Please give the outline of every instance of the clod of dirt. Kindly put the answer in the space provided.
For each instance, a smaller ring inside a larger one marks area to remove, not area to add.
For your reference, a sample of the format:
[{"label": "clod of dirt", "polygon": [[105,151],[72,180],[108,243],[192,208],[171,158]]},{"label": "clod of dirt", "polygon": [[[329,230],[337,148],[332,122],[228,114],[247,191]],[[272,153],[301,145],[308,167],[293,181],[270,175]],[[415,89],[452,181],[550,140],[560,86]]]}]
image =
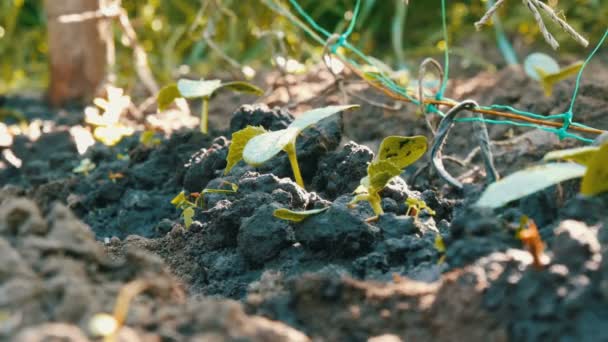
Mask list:
[{"label": "clod of dirt", "polygon": [[276,107],[271,109],[265,104],[253,104],[251,105],[243,105],[233,113],[232,119],[230,121],[230,133],[233,133],[244,128],[249,125],[254,126],[261,126],[267,130],[275,131],[286,128],[295,118],[286,110]]},{"label": "clod of dirt", "polygon": [[[234,194],[206,194],[205,206],[207,210],[197,210],[195,220],[202,222],[201,233],[205,242],[205,248],[210,250],[228,247],[233,247],[237,245],[237,236],[245,219],[252,216],[261,206],[272,203],[276,207],[285,207],[293,209],[305,209],[309,203],[309,194],[292,181],[286,178],[280,179],[270,174],[260,174],[253,172],[247,172],[237,181],[238,191]],[[217,179],[211,182],[208,186],[220,186],[222,179]],[[267,212],[266,218],[272,220],[272,212]],[[251,262],[257,263],[254,257]],[[257,216],[261,219],[265,216]]]},{"label": "clod of dirt", "polygon": [[379,229],[366,223],[362,217],[356,215],[347,205],[350,196],[344,196],[336,200],[328,210],[320,214],[310,217],[295,227],[296,235],[296,240],[301,243],[305,247],[314,251],[327,253],[338,256],[349,256],[361,254],[369,250],[374,242],[380,237],[380,233]]},{"label": "clod of dirt", "polygon": [[203,148],[193,155],[185,166],[186,170],[184,177],[183,184],[184,189],[190,193],[203,191],[209,181],[218,177],[226,166],[226,159],[228,151],[228,141],[223,137],[219,137],[214,140],[208,149]]},{"label": "clod of dirt", "polygon": [[[555,231],[555,237],[552,242],[552,249],[554,254],[554,258],[553,262],[563,264],[571,268],[580,268],[584,264],[586,268],[597,269],[601,260],[600,249],[600,244],[598,240],[596,229],[591,228],[581,222],[570,220],[562,221]],[[591,263],[586,264],[587,260]]]},{"label": "clod of dirt", "polygon": [[312,188],[319,192],[328,199],[332,200],[343,194],[353,192],[359,184],[360,180],[367,175],[367,169],[368,163],[372,161],[374,155],[370,148],[351,141],[346,144],[341,150],[329,153],[320,159],[318,167],[318,171],[312,181]]},{"label": "clod of dirt", "polygon": [[451,267],[461,267],[473,262],[481,257],[485,256],[497,251],[504,251],[516,242],[513,231],[511,231],[504,221],[494,215],[493,211],[488,209],[471,207],[459,213],[454,219],[450,227],[450,233],[446,241],[447,247],[446,256],[446,260]]},{"label": "clod of dirt", "polygon": [[179,283],[173,279],[165,265],[157,256],[132,247],[127,248],[123,254],[112,259],[106,255],[88,227],[76,219],[68,209],[58,203],[45,218],[32,200],[10,196],[10,191],[0,191],[0,257],[3,261],[0,265],[0,304],[3,316],[0,332],[0,340],[24,342],[55,340],[86,341],[93,337],[87,328],[89,321],[95,314],[112,311],[119,291],[130,281],[145,281],[148,289],[131,302],[126,326],[119,330],[117,339],[126,341],[145,340],[208,341],[310,341],[304,334],[279,322],[274,322],[262,317],[246,315],[238,302],[190,298],[185,302],[185,295]]},{"label": "clod of dirt", "polygon": [[295,242],[294,233],[287,221],[276,218],[272,215],[274,210],[281,207],[275,204],[269,204],[257,208],[253,216],[243,220],[239,229],[238,238],[238,250],[250,264],[256,265],[260,265],[273,258],[282,250],[290,246]]}]

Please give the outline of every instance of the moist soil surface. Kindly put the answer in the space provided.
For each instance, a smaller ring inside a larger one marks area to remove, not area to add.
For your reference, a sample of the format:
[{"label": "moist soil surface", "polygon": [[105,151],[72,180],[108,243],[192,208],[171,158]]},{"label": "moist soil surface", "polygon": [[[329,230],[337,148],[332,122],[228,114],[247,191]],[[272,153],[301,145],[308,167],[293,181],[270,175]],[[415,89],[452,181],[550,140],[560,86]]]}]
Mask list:
[{"label": "moist soil surface", "polygon": [[[83,123],[82,109],[50,109],[37,97],[3,97],[3,111],[23,113],[31,124],[2,147],[0,182],[0,341],[96,341],[89,322],[99,313],[111,313],[121,290],[143,283],[140,293],[131,300],[127,317],[116,338],[121,341],[510,341],[608,341],[608,194],[589,198],[578,195],[578,180],[545,189],[494,211],[473,206],[487,182],[481,155],[469,153],[477,146],[470,124],[460,122],[452,130],[444,148],[447,169],[465,184],[462,190],[449,186],[430,168],[426,156],[393,180],[381,193],[384,214],[372,222],[373,211],[366,202],[348,206],[382,138],[389,135],[432,135],[412,104],[395,111],[372,104],[393,102],[356,82],[343,81],[346,92],[336,91],[331,78],[321,71],[283,81],[291,90],[279,89],[255,104],[247,104],[243,97],[225,96],[211,101],[211,134],[201,135],[192,117],[154,115],[152,122],[160,141],[146,145],[140,142],[140,131],[111,148],[97,143],[81,154],[72,130]],[[346,102],[362,104],[360,109],[331,117],[303,131],[297,141],[297,153],[307,190],[294,183],[288,159],[283,153],[257,169],[241,162],[224,175],[231,134],[249,124],[273,130],[284,128],[303,110],[344,101],[343,94],[357,94]],[[551,98],[545,98],[538,84],[528,79],[521,70],[514,68],[494,74],[482,73],[470,79],[450,82],[450,98],[474,99],[481,104],[499,103],[549,115],[567,110],[574,81],[560,82]],[[550,133],[507,125],[489,125],[497,171],[503,176],[540,161],[547,151],[581,145],[573,140],[560,140]],[[595,74],[583,82],[574,112],[577,121],[602,129],[608,129],[607,70],[593,64]],[[544,266],[538,267],[516,234],[522,214],[534,219],[546,247]],[[170,200],[181,191],[200,194],[203,189],[230,189],[232,184],[239,186],[235,193],[204,193],[189,229]],[[276,208],[303,210],[329,207],[325,211],[296,224],[272,216]],[[408,198],[422,199],[436,212],[406,216]],[[87,157],[96,167],[85,174],[72,172]],[[437,247],[438,235],[444,240],[445,251]],[[295,106],[284,106],[286,94]]]}]

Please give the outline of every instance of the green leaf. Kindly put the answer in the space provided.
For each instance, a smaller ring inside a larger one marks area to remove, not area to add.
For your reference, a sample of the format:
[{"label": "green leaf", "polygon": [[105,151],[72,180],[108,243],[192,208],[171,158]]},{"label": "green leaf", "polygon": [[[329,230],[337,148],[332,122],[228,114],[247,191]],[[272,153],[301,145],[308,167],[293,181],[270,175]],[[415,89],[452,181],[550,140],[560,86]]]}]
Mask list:
[{"label": "green leaf", "polygon": [[407,137],[401,136],[388,136],[382,142],[379,151],[378,160],[385,160],[389,161],[399,168],[402,169],[410,165],[423,156],[427,149],[427,141],[426,137],[422,136]]},{"label": "green leaf", "polygon": [[481,207],[498,208],[510,202],[521,198],[563,181],[575,178],[582,177],[585,173],[586,167],[573,163],[550,163],[515,172],[499,181],[492,184],[485,190],[481,197],[475,205]]},{"label": "green leaf", "polygon": [[587,170],[582,180],[580,192],[585,195],[593,196],[608,191],[608,143],[604,143],[600,148],[591,161],[589,162]]},{"label": "green leaf", "polygon": [[543,159],[544,161],[557,160],[570,160],[583,165],[587,166],[594,157],[600,148],[596,146],[586,146],[582,147],[562,150],[552,151],[546,154]]},{"label": "green leaf", "polygon": [[189,98],[193,98],[210,97],[218,89],[223,86],[220,80],[199,80],[199,81],[184,79],[180,79],[177,84],[177,87],[182,97]]},{"label": "green leaf", "polygon": [[273,157],[285,148],[286,145],[294,141],[300,130],[296,128],[288,128],[282,130],[261,134],[254,137],[247,143],[243,151],[243,158],[245,162],[253,166],[258,166],[264,163]]},{"label": "green leaf", "polygon": [[186,196],[184,191],[182,191],[176,195],[171,201],[170,203],[176,207],[177,208],[178,208],[187,201]]},{"label": "green leaf", "polygon": [[86,158],[81,160],[78,166],[72,170],[72,172],[77,173],[82,173],[82,174],[86,175],[96,167],[96,164],[92,162],[89,158]]},{"label": "green leaf", "polygon": [[293,211],[286,208],[281,208],[277,209],[273,212],[273,216],[277,217],[277,218],[294,222],[298,223],[309,217],[320,213],[326,211],[329,207],[324,208],[308,210],[304,211]]},{"label": "green leaf", "polygon": [[434,245],[435,249],[440,253],[445,253],[446,249],[445,243],[441,235],[439,234],[437,234],[435,238]]},{"label": "green leaf", "polygon": [[289,128],[296,128],[300,131],[303,130],[309,126],[318,122],[319,121],[337,113],[350,109],[360,107],[357,105],[346,105],[342,106],[329,106],[321,108],[314,109],[303,113],[298,116],[289,126]]},{"label": "green leaf", "polygon": [[233,82],[227,82],[229,83],[222,84],[221,88],[224,88],[229,89],[235,92],[243,93],[247,93],[257,95],[259,96],[264,94],[264,91],[256,86],[250,83],[241,81],[235,81]]},{"label": "green leaf", "polygon": [[162,88],[159,92],[157,96],[158,111],[163,111],[167,109],[175,99],[182,97],[178,89],[177,84],[173,83]]},{"label": "green leaf", "polygon": [[227,165],[223,175],[226,175],[243,157],[243,151],[248,142],[254,137],[262,134],[266,132],[262,127],[247,126],[243,129],[233,133],[232,136],[232,141],[229,148],[227,159]]},{"label": "green leaf", "polygon": [[369,192],[374,192],[382,190],[391,179],[396,176],[400,175],[401,169],[389,161],[385,160],[378,160],[371,163],[368,168],[368,173],[370,188],[372,191]]},{"label": "green leaf", "polygon": [[184,219],[184,224],[186,229],[189,229],[193,221],[193,219],[195,212],[193,208],[194,207],[188,207],[183,210],[182,215]]}]

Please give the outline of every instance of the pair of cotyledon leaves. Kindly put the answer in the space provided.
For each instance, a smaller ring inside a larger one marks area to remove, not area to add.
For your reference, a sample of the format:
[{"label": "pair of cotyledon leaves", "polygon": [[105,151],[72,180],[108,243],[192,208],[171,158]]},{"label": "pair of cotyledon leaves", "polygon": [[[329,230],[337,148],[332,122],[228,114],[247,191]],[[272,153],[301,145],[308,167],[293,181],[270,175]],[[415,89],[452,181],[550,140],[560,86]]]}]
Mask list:
[{"label": "pair of cotyledon leaves", "polygon": [[406,136],[389,136],[384,139],[380,146],[376,160],[372,161],[368,167],[368,175],[361,180],[360,185],[355,192],[358,193],[375,193],[381,191],[392,178],[401,174],[402,170],[423,156],[427,149],[427,141],[426,137],[422,136],[404,137]]},{"label": "pair of cotyledon leaves", "polygon": [[249,83],[238,81],[222,83],[220,80],[195,80],[181,79],[175,84],[171,84],[161,89],[157,97],[157,102],[160,111],[164,110],[176,99],[181,97],[190,99],[195,98],[211,98],[218,90],[225,89],[243,93],[249,93],[259,95],[263,94],[263,90]]},{"label": "pair of cotyledon leaves", "polygon": [[276,131],[267,131],[261,127],[248,126],[240,131],[233,133],[228,155],[227,160],[226,175],[241,159],[253,166],[258,166],[263,164],[295,142],[299,133],[306,128],[330,116],[340,112],[358,107],[358,105],[345,105],[341,106],[330,106],[311,110],[303,113],[296,118],[287,128]]},{"label": "pair of cotyledon leaves", "polygon": [[582,177],[580,193],[584,195],[592,196],[608,191],[608,142],[600,146],[590,146],[550,152],[544,157],[544,161],[567,160],[575,163],[550,163],[525,169],[514,173],[497,182],[489,185],[475,205],[482,207],[498,208],[510,202],[521,198],[566,180]]}]

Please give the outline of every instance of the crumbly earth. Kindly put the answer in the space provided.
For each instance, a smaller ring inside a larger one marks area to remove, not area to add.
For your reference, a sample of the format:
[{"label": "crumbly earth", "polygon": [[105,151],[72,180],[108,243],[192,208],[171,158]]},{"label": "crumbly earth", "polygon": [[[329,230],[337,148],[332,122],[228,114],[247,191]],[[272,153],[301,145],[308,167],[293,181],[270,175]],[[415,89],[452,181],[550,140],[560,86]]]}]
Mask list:
[{"label": "crumbly earth", "polygon": [[[143,146],[137,134],[110,148],[97,143],[80,156],[69,128],[79,123],[76,110],[54,116],[30,101],[16,99],[9,103],[27,115],[55,122],[34,141],[23,135],[16,135],[10,149],[24,164],[16,169],[3,153],[0,170],[0,252],[4,262],[0,274],[0,339],[23,341],[65,340],[84,341],[95,338],[87,325],[95,314],[112,311],[119,290],[136,281],[146,282],[146,290],[132,301],[127,320],[119,335],[122,340],[163,341],[267,341],[350,340],[354,341],[465,340],[479,341],[608,340],[608,243],[608,195],[585,198],[577,195],[577,180],[552,187],[493,211],[472,207],[485,184],[485,172],[479,154],[460,164],[446,162],[449,171],[467,184],[461,191],[448,186],[432,170],[426,169],[424,158],[395,179],[381,193],[384,212],[376,221],[366,220],[374,214],[367,203],[348,206],[381,138],[387,135],[428,135],[424,120],[362,103],[362,109],[328,118],[302,132],[297,141],[298,158],[307,188],[302,190],[292,179],[288,158],[282,154],[258,169],[241,162],[224,175],[231,133],[250,124],[277,131],[293,121],[293,112],[260,104],[231,108],[230,120],[208,137],[191,128],[172,132],[156,146]],[[548,114],[563,111],[571,82],[560,83],[553,98],[543,99],[541,90],[518,70],[508,70],[495,75],[482,75],[450,85],[454,98],[475,98],[481,103],[498,102]],[[495,164],[503,175],[540,160],[547,151],[575,145],[544,133],[497,125],[488,127],[493,141],[519,134],[510,144],[494,144]],[[604,130],[607,104],[601,85],[584,82],[576,106],[577,120]],[[522,214],[534,219],[545,243],[547,264],[540,270],[515,234]],[[232,183],[238,186],[236,193],[205,193],[188,230],[170,200],[183,189],[189,194],[206,189],[230,189]],[[453,129],[443,152],[464,160],[476,144],[469,131],[459,124]],[[301,210],[328,207],[326,211],[295,224],[272,216],[276,208]],[[407,198],[423,199],[435,212],[434,216],[423,210],[417,217],[405,216]],[[86,175],[71,172],[86,157],[97,165]],[[435,246],[439,235],[447,245],[444,253]]]}]

